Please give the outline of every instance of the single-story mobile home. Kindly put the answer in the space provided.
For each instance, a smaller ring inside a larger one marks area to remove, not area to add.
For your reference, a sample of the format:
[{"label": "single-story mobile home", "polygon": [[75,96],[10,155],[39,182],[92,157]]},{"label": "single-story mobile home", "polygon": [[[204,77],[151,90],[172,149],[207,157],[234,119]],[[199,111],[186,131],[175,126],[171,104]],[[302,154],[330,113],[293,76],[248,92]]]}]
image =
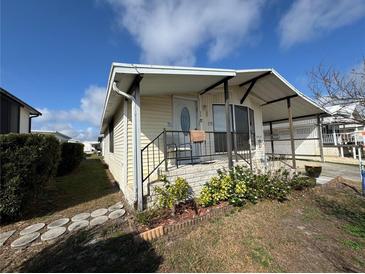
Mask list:
[{"label": "single-story mobile home", "polygon": [[[235,164],[242,163],[253,168],[261,166],[265,161],[264,123],[287,120],[292,124],[293,120],[303,117],[318,117],[326,112],[295,88],[274,69],[259,69],[239,70],[187,67],[177,67],[113,63],[110,72],[100,131],[103,135],[102,148],[104,159],[128,201],[140,210],[153,193],[153,186],[158,180],[161,174],[172,180],[178,176],[185,177],[197,195],[202,185],[222,167],[230,168]],[[295,168],[295,157],[293,157],[293,168]]]},{"label": "single-story mobile home", "polygon": [[0,134],[15,133],[31,133],[31,124],[32,118],[42,115],[39,111],[4,89],[0,87],[0,108],[1,112],[0,117]]}]

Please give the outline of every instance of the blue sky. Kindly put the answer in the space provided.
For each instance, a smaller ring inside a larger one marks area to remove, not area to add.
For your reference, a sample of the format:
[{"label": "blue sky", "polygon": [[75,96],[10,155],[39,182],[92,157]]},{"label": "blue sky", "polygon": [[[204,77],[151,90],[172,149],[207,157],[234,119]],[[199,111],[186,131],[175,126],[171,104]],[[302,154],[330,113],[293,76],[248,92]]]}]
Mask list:
[{"label": "blue sky", "polygon": [[9,91],[43,112],[43,116],[34,120],[34,128],[58,130],[79,139],[94,139],[98,134],[100,117],[108,74],[112,62],[143,63],[231,68],[260,68],[273,67],[304,93],[310,95],[307,85],[307,73],[320,63],[333,66],[345,72],[357,66],[365,55],[365,0],[298,0],[290,1],[268,0],[199,0],[195,1],[91,0],[1,0],[1,36],[0,85]]}]

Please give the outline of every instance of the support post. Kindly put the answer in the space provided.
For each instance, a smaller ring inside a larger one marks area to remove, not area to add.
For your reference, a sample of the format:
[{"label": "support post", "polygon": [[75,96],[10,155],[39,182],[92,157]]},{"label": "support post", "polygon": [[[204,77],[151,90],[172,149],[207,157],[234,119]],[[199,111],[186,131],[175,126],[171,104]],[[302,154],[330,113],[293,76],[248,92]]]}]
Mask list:
[{"label": "support post", "polygon": [[271,147],[272,157],[274,157],[274,151],[275,153],[274,146],[273,133],[272,122],[269,123],[270,129],[270,135]]},{"label": "support post", "polygon": [[168,160],[167,143],[166,129],[164,127],[163,136],[163,142],[164,154],[165,168],[165,172],[167,172],[168,168]]},{"label": "support post", "polygon": [[295,149],[294,137],[293,124],[293,120],[291,104],[290,98],[287,99],[287,103],[289,122],[289,127],[290,135],[291,149],[292,161],[293,169],[296,169]]},{"label": "support post", "polygon": [[230,170],[233,166],[232,155],[232,143],[231,124],[231,117],[229,101],[229,95],[228,84],[228,80],[227,80],[225,81],[224,82],[224,90],[225,106],[226,126],[226,135],[227,149],[228,163],[228,167]]},{"label": "support post", "polygon": [[324,162],[323,144],[322,127],[322,121],[319,114],[318,116],[317,114],[317,133],[319,142],[319,146],[320,152],[321,162]]},{"label": "support post", "polygon": [[141,145],[140,138],[141,134],[140,99],[140,86],[139,81],[134,90],[134,101],[132,101],[133,130],[134,142],[133,150],[134,160],[134,174],[137,203],[137,207],[138,211],[143,211],[143,187],[142,183],[141,158]]}]

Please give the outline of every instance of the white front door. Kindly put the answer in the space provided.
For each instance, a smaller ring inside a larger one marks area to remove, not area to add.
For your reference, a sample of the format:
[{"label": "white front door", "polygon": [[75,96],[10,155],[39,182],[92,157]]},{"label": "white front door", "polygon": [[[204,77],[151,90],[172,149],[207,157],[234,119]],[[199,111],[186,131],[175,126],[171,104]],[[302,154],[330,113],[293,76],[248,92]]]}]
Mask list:
[{"label": "white front door", "polygon": [[197,129],[197,102],[194,100],[175,98],[174,99],[174,129],[179,131],[183,131],[186,132],[190,130]]},{"label": "white front door", "polygon": [[197,101],[193,100],[178,98],[174,98],[174,105],[173,103],[174,111],[174,130],[180,132],[175,132],[173,135],[174,142],[177,146],[177,157],[180,165],[181,164],[194,162],[198,160],[197,155],[197,151],[196,144],[191,144],[189,131],[192,130],[197,129]]}]

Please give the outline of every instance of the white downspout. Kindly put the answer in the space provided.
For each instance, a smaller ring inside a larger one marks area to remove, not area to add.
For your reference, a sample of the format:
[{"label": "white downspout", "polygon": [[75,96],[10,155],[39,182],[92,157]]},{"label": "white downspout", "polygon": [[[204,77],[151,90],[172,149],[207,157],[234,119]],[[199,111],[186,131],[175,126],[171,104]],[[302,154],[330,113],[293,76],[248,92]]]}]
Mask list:
[{"label": "white downspout", "polygon": [[140,128],[137,124],[137,113],[139,109],[139,101],[133,96],[121,90],[117,86],[117,82],[113,82],[113,89],[117,94],[122,96],[132,101],[132,128],[133,126],[132,135],[132,149],[133,147],[134,176],[135,180],[134,181],[135,194],[134,201],[137,202],[138,210],[143,210],[143,203],[142,201],[143,197],[139,197],[142,193],[142,181],[140,167],[141,169],[140,163],[141,159],[140,154],[140,141]]}]

